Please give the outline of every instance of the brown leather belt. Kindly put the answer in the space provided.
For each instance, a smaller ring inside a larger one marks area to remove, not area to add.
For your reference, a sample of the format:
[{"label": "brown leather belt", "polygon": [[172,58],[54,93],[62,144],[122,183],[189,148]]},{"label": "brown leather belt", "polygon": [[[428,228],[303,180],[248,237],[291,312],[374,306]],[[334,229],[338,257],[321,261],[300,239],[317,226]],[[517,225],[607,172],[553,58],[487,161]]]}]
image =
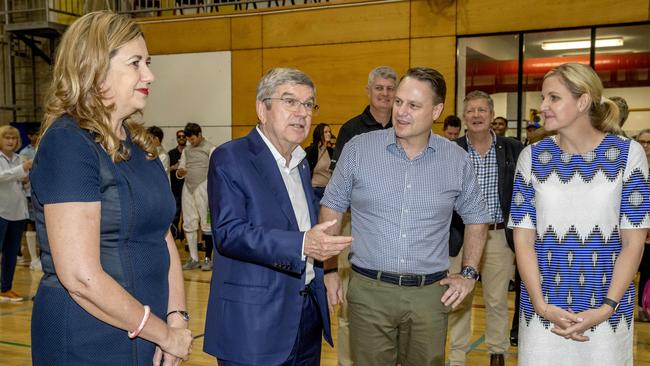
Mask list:
[{"label": "brown leather belt", "polygon": [[505,229],[505,227],[506,227],[504,222],[500,222],[502,223],[490,224],[489,223],[488,230],[498,230]]}]

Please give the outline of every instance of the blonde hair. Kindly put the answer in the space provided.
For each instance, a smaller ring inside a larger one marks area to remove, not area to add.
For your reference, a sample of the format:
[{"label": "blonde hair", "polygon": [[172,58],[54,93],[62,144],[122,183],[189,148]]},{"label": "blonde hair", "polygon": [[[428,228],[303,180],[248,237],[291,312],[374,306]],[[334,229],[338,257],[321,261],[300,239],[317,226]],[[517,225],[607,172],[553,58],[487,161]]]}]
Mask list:
[{"label": "blonde hair", "polygon": [[[79,126],[94,133],[96,142],[102,146],[114,162],[129,160],[131,152],[123,144],[111,128],[110,117],[115,108],[114,104],[106,106],[103,102],[103,94],[101,85],[105,79],[109,68],[110,60],[123,45],[143,35],[137,24],[127,17],[107,11],[100,11],[87,14],[75,21],[64,34],[56,53],[53,77],[46,101],[45,112],[41,132],[42,137],[55,120],[65,114],[71,115]],[[149,159],[155,159],[157,153],[142,124],[135,121],[129,116],[123,123],[124,127],[128,131],[133,142],[143,149],[147,154]]]},{"label": "blonde hair", "polygon": [[6,136],[12,136],[17,138],[17,145],[15,149],[14,148],[14,152],[17,152],[21,147],[21,142],[20,134],[18,129],[12,126],[8,125],[2,125],[4,126],[0,126],[0,138],[4,138]]},{"label": "blonde hair", "polygon": [[619,125],[619,110],[617,104],[613,101],[607,98],[603,97],[603,85],[600,79],[594,70],[590,67],[586,65],[577,63],[565,63],[551,70],[544,76],[544,80],[553,76],[557,76],[568,89],[576,99],[585,94],[589,95],[591,99],[591,103],[589,111],[590,120],[593,127],[603,132],[607,132],[622,135],[622,131]]}]

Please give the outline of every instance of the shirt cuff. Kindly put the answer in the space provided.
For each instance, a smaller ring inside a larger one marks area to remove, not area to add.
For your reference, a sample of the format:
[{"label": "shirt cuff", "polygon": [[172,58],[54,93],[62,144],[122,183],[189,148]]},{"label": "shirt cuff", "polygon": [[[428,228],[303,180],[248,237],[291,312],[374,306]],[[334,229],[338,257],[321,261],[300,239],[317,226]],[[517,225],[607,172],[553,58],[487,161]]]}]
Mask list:
[{"label": "shirt cuff", "polygon": [[303,235],[302,245],[301,250],[301,255],[302,261],[306,261],[307,258],[304,253],[304,248],[306,235],[306,231]]}]

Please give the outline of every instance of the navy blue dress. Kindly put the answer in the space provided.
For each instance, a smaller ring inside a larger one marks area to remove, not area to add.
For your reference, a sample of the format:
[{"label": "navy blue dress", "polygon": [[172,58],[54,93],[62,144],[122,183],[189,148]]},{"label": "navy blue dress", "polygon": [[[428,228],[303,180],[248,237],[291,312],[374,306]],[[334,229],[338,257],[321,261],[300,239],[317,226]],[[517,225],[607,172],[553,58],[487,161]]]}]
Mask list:
[{"label": "navy blue dress", "polygon": [[[131,159],[115,164],[101,147],[95,142],[91,133],[80,128],[70,116],[64,116],[53,123],[41,140],[30,177],[32,185],[37,232],[42,252],[41,256],[44,273],[34,302],[31,331],[32,339],[32,360],[34,365],[151,365],[155,344],[142,339],[130,340],[125,331],[106,324],[88,313],[76,303],[61,285],[54,268],[44,220],[43,205],[67,202],[101,202],[100,258],[103,269],[140,302],[150,306],[153,314],[164,319],[167,310],[169,255],[164,238],[174,216],[175,204],[165,172],[159,160],[147,160],[144,151],[128,139],[124,142],[131,150]],[[90,243],[71,242],[64,244],[79,247]]]}]

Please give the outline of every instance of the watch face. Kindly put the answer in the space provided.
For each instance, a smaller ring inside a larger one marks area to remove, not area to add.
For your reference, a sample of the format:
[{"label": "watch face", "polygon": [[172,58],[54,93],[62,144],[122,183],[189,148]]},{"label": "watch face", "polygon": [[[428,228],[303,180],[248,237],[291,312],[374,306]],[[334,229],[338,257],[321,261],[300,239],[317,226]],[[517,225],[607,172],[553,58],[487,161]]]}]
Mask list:
[{"label": "watch face", "polygon": [[469,266],[466,266],[462,268],[461,275],[466,278],[471,279],[477,280],[479,276],[478,271],[475,269]]}]

